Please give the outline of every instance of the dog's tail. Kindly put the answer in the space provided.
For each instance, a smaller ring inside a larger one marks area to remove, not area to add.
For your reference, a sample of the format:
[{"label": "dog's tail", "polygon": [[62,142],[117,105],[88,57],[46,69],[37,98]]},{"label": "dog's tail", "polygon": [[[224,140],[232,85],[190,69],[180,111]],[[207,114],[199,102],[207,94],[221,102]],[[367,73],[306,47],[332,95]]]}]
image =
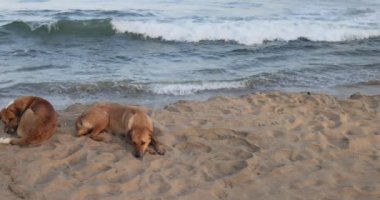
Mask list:
[{"label": "dog's tail", "polygon": [[10,144],[10,143],[12,139],[13,138],[0,137],[0,144]]}]

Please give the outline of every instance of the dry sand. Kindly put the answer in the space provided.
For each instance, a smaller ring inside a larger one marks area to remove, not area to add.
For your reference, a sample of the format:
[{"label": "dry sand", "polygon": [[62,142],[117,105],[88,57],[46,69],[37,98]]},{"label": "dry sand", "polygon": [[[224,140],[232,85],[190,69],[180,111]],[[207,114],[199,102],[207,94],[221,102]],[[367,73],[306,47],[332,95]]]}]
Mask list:
[{"label": "dry sand", "polygon": [[307,199],[380,199],[380,96],[353,95],[348,99],[340,100],[330,95],[270,92],[253,94],[237,97],[216,97],[204,102],[181,101],[159,110],[154,110],[152,116],[157,127],[158,138],[166,145],[168,150],[166,156],[146,155],[142,161],[132,157],[132,148],[115,135],[109,144],[94,141],[87,137],[78,138],[74,136],[74,120],[86,106],[82,105],[74,105],[60,112],[61,127],[54,137],[43,145],[23,148],[6,145],[0,146],[0,199],[163,199]]}]

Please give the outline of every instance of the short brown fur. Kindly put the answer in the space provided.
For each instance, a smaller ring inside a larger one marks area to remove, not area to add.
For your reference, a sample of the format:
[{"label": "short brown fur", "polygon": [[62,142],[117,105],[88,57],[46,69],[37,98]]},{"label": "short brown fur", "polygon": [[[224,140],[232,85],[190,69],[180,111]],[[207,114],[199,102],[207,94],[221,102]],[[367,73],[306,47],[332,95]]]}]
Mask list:
[{"label": "short brown fur", "polygon": [[135,151],[135,157],[142,157],[147,152],[153,154],[157,153],[161,155],[165,155],[165,150],[160,143],[154,138],[153,131],[153,123],[149,116],[140,108],[133,106],[127,106],[114,103],[99,103],[90,107],[77,118],[76,123],[77,135],[81,136],[89,133],[91,138],[97,141],[101,141],[108,142],[106,138],[101,135],[104,132],[119,134],[123,134],[132,141]]},{"label": "short brown fur", "polygon": [[4,131],[10,134],[16,133],[20,138],[15,138],[10,141],[10,144],[15,145],[20,145],[39,144],[49,139],[54,133],[56,129],[57,123],[57,114],[52,105],[46,100],[42,98],[34,96],[23,96],[14,100],[10,105],[5,108],[1,110],[0,116],[2,121],[4,125]]}]

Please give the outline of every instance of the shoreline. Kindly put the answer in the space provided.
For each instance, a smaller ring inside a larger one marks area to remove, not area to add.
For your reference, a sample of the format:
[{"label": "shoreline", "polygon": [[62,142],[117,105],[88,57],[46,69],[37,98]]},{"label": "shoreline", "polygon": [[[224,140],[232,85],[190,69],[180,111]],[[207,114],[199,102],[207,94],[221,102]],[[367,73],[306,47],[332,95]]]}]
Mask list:
[{"label": "shoreline", "polygon": [[[100,93],[98,97],[91,93],[87,97],[85,91],[80,97],[69,94],[54,95],[52,96],[42,94],[28,93],[23,93],[23,95],[31,95],[40,96],[50,101],[57,110],[62,110],[71,105],[77,103],[86,104],[90,104],[101,101],[110,101],[118,103],[135,104],[145,106],[154,109],[159,109],[182,100],[206,101],[208,99],[216,96],[237,97],[247,94],[259,92],[288,92],[299,93],[308,92],[333,95],[341,99],[344,99],[355,93],[360,93],[366,95],[376,95],[380,94],[380,81],[376,79],[371,81],[348,85],[340,85],[329,87],[314,88],[296,87],[260,87],[260,86],[251,88],[231,89],[208,90],[195,92],[187,95],[152,94],[148,92],[134,93],[127,95],[117,91],[114,96]],[[0,107],[9,104],[7,103],[21,95],[13,95],[7,96],[3,93],[0,100]]]},{"label": "shoreline", "polygon": [[75,137],[74,120],[88,105],[74,104],[58,111],[61,125],[52,139],[42,145],[32,147],[0,146],[0,176],[2,180],[0,187],[0,195],[12,199],[24,198],[29,199],[125,199],[149,199],[153,198],[172,199],[192,199],[196,198],[223,199],[277,199],[281,198],[296,199],[377,199],[380,195],[379,171],[380,145],[380,95],[369,96],[356,93],[345,99],[326,94],[278,92],[258,92],[242,95],[238,97],[216,96],[204,101],[181,100],[161,108],[153,108],[151,115],[154,122],[158,139],[167,147],[166,156],[146,155],[142,161],[133,158],[131,145],[126,144],[121,137],[113,136],[110,143],[95,142],[88,137]]}]

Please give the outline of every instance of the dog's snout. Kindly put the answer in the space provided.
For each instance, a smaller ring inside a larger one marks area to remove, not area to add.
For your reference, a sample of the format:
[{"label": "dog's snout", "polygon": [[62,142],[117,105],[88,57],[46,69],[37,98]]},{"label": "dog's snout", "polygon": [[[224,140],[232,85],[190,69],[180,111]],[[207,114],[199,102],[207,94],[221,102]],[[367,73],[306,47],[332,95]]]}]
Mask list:
[{"label": "dog's snout", "polygon": [[134,156],[139,159],[142,159],[143,157],[143,155],[139,152],[135,152]]},{"label": "dog's snout", "polygon": [[15,133],[15,129],[14,128],[6,127],[5,126],[4,130],[6,133],[11,134]]}]

